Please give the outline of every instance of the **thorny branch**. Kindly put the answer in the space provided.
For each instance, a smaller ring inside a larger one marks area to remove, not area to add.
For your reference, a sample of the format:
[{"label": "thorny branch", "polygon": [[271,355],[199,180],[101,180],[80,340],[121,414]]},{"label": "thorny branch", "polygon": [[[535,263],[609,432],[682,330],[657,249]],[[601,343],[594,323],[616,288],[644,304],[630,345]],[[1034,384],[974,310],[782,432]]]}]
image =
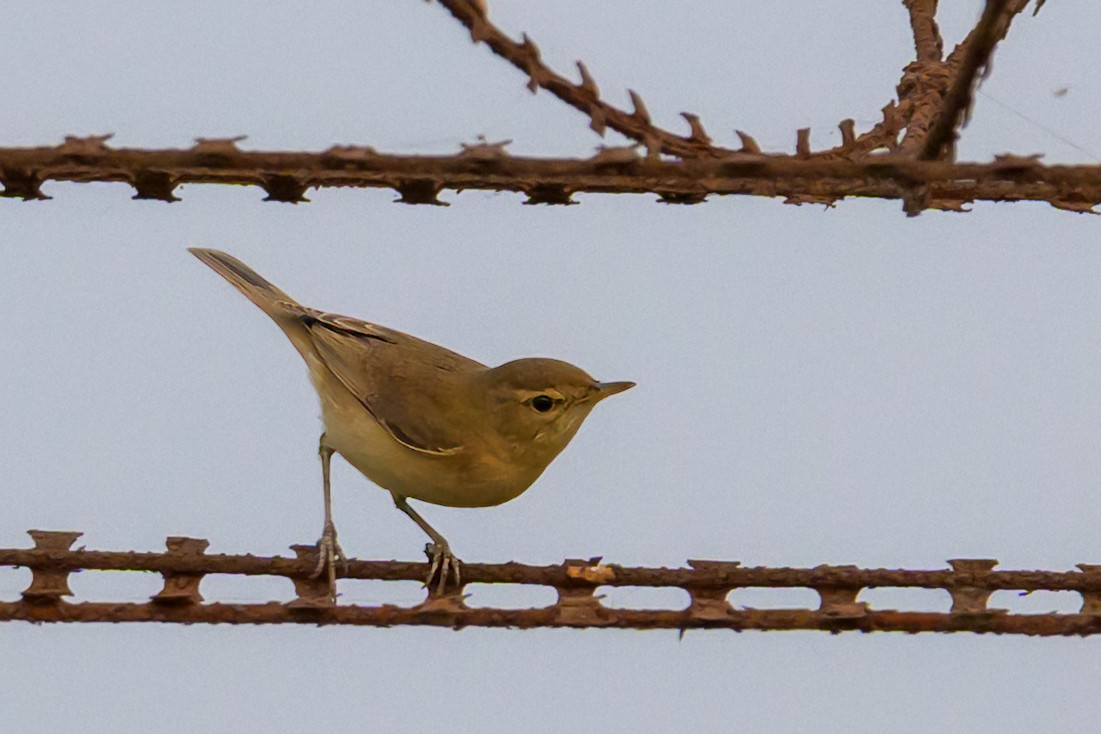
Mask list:
[{"label": "thorny branch", "polygon": [[1025,8],[1029,0],[987,0],[986,6],[977,26],[949,57],[947,64],[951,72],[952,82],[937,113],[936,121],[924,142],[920,157],[928,159],[949,157],[959,128],[966,123],[972,101],[972,92],[980,73],[986,74],[996,44],[1006,36],[1013,18]]},{"label": "thorny branch", "polygon": [[[907,0],[918,60],[907,67],[898,88],[898,101],[883,107],[883,121],[859,136],[851,119],[840,122],[842,145],[827,151],[811,152],[808,129],[797,130],[795,155],[765,155],[751,136],[738,130],[742,148],[734,150],[713,146],[696,115],[684,113],[692,133],[685,138],[653,126],[640,96],[632,92],[635,109],[630,114],[602,102],[595,82],[580,62],[582,81],[576,85],[544,66],[531,39],[515,42],[490,23],[482,0],[438,0],[471,31],[471,36],[527,73],[532,90],[543,87],[586,113],[597,133],[610,126],[647,147],[643,158],[632,147],[604,148],[589,160],[510,157],[503,143],[466,144],[457,156],[391,156],[364,146],[337,146],[323,152],[244,152],[235,145],[240,139],[202,139],[188,150],[112,149],[105,144],[109,136],[71,137],[58,147],[0,148],[0,197],[45,200],[41,187],[45,181],[126,182],[136,190],[135,198],[175,201],[178,185],[190,183],[254,185],[265,189],[268,201],[303,202],[308,188],[337,187],[389,188],[398,191],[401,203],[445,205],[438,197],[440,191],[473,189],[521,192],[530,204],[572,204],[575,193],[654,193],[663,203],[700,204],[711,194],[783,197],[786,204],[832,204],[850,196],[901,199],[910,216],[928,208],[961,211],[973,201],[1044,201],[1069,211],[1090,212],[1101,200],[1101,169],[1095,166],[1043,166],[1033,158],[1005,155],[988,164],[948,164],[914,159],[951,137],[962,111],[969,105],[972,81],[1027,0],[990,0],[981,22],[944,62],[935,18],[936,0]],[[936,151],[946,152],[951,144],[943,143]]]},{"label": "thorny branch", "polygon": [[[809,146],[809,128],[797,131],[796,157],[862,157],[880,149],[895,150],[929,160],[950,155],[957,128],[963,124],[971,102],[972,87],[981,69],[987,68],[996,43],[1005,37],[1014,16],[1023,10],[1030,0],[989,0],[978,24],[946,60],[942,60],[943,43],[935,18],[937,0],[902,0],[909,13],[917,60],[906,67],[898,87],[898,101],[884,108],[884,120],[857,137],[850,119],[841,123],[842,144],[827,151],[813,152]],[[704,130],[698,114],[682,113],[691,128],[691,135],[685,138],[655,126],[638,92],[628,90],[635,110],[629,114],[601,100],[598,87],[583,63],[577,61],[582,81],[576,85],[544,64],[535,43],[524,33],[520,43],[513,40],[490,21],[486,0],[437,0],[466,27],[475,43],[484,42],[491,50],[529,76],[528,88],[534,93],[540,86],[590,117],[590,127],[602,136],[608,126],[645,147],[650,158],[663,154],[681,158],[726,157],[735,151],[715,145]],[[759,147],[750,135],[737,131],[743,143],[740,152],[760,153]],[[905,129],[905,138],[899,146],[898,135]]]},{"label": "thorny branch", "polygon": [[602,100],[597,85],[582,62],[577,63],[582,82],[575,84],[543,64],[537,45],[524,33],[522,42],[515,42],[489,20],[486,4],[479,0],[438,0],[448,11],[467,28],[474,43],[484,42],[493,52],[529,76],[528,88],[534,93],[540,88],[544,88],[562,101],[587,115],[592,129],[602,137],[607,126],[642,144],[655,155],[659,153],[685,158],[724,155],[734,151],[713,146],[696,115],[682,113],[692,129],[689,137],[682,137],[653,125],[640,95],[630,90],[634,111],[628,114]]},{"label": "thorny branch", "polygon": [[470,146],[455,156],[405,156],[381,154],[368,147],[336,147],[320,153],[241,151],[234,140],[201,140],[190,149],[147,150],[109,148],[103,137],[69,139],[60,147],[0,148],[0,196],[31,200],[49,198],[40,190],[45,181],[122,182],[134,187],[136,199],[176,200],[176,187],[189,183],[248,185],[262,187],[270,201],[304,202],[308,188],[347,187],[389,188],[398,192],[402,203],[442,205],[437,196],[443,189],[511,191],[526,194],[528,204],[570,204],[575,193],[656,193],[664,203],[691,204],[704,202],[709,194],[784,197],[786,203],[821,203],[829,205],[848,196],[905,199],[918,186],[925,191],[922,207],[962,211],[972,201],[1043,201],[1071,211],[1090,211],[1101,199],[1101,166],[1044,166],[1033,158],[1003,156],[988,164],[921,161],[892,154],[856,160],[737,154],[724,159],[653,160],[638,157],[632,149],[606,149],[589,159],[545,159],[512,157],[499,145]]},{"label": "thorny branch", "polygon": [[[577,61],[581,81],[577,85],[551,69],[543,62],[537,44],[525,33],[522,42],[516,42],[490,21],[486,3],[481,0],[437,0],[468,29],[474,42],[484,42],[495,53],[529,76],[528,87],[533,93],[542,88],[589,117],[591,129],[602,136],[609,127],[643,146],[651,158],[663,154],[685,159],[729,156],[734,153],[761,153],[758,145],[751,135],[737,130],[743,146],[735,150],[714,145],[696,114],[685,112],[680,113],[690,126],[690,134],[685,138],[654,125],[640,94],[628,89],[634,110],[630,114],[602,100],[598,86],[583,62]],[[894,104],[885,108],[885,120],[859,136],[855,135],[852,120],[841,121],[842,144],[830,150],[814,153],[802,142],[810,135],[807,129],[797,131],[797,154],[801,157],[823,156],[828,157],[864,155],[878,149],[891,147],[900,129],[898,116],[893,114]]]},{"label": "thorny branch", "polygon": [[[315,546],[292,546],[297,558],[205,554],[207,540],[176,537],[167,539],[167,553],[113,552],[70,550],[80,532],[30,531],[35,543],[34,549],[0,549],[0,565],[31,568],[32,579],[19,601],[0,601],[0,621],[67,622],[156,622],[258,624],[292,623],[388,626],[401,624],[461,627],[599,627],[684,630],[711,628],[773,630],[952,632],[1040,635],[1089,635],[1101,633],[1101,566],[1080,564],[1077,572],[995,571],[995,560],[959,559],[948,561],[952,569],[928,570],[861,569],[854,566],[820,566],[813,568],[742,568],[738,563],[690,560],[687,568],[634,568],[602,563],[600,558],[567,561],[561,565],[465,564],[462,588],[428,596],[415,607],[343,605],[330,602],[326,582],[308,578],[317,563]],[[67,602],[69,573],[77,569],[160,572],[165,587],[147,603]],[[243,604],[205,603],[199,589],[204,574],[278,575],[293,581],[298,596],[294,601]],[[466,606],[463,590],[469,583],[530,584],[553,587],[559,596],[555,604],[543,608],[505,609]],[[1079,613],[1024,615],[987,607],[991,592],[1005,589],[1024,591],[1077,591],[1083,600]],[[857,599],[863,589],[875,587],[914,587],[946,590],[953,601],[949,612],[878,610]],[[630,610],[604,606],[596,592],[605,587],[670,587],[685,590],[691,602],[685,609]],[[805,587],[817,591],[821,604],[815,609],[738,609],[727,600],[733,590],[747,587]],[[424,563],[353,560],[340,573],[341,579],[420,580],[425,576]]]}]

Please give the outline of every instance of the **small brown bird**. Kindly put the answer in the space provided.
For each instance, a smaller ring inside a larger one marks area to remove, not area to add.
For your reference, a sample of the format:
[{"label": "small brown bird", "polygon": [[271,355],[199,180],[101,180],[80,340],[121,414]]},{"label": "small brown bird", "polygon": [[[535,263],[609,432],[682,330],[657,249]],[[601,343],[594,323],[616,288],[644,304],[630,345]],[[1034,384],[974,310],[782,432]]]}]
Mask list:
[{"label": "small brown bird", "polygon": [[330,487],[330,459],[336,452],[377,485],[390,492],[396,505],[433,540],[426,547],[431,563],[426,585],[438,574],[440,590],[452,575],[459,584],[459,563],[448,542],[407,503],[409,498],[453,507],[483,507],[501,504],[523,493],[567,445],[593,407],[602,399],[633,387],[633,382],[598,382],[582,370],[563,361],[541,358],[519,359],[491,368],[434,344],[382,326],[302,306],[236,258],[218,250],[195,248],[188,250],[221,275],[277,323],[305,361],[321,402],[324,431],[320,437],[325,517],[316,576],[327,568],[331,595],[335,599],[336,563],[344,560],[332,518]]}]

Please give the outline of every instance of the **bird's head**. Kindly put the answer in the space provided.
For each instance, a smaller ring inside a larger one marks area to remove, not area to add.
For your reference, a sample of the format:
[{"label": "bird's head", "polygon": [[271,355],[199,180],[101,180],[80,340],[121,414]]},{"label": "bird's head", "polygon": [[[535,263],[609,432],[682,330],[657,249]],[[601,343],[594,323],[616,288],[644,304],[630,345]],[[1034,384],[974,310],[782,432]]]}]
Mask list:
[{"label": "bird's head", "polygon": [[605,398],[633,387],[634,382],[598,382],[582,370],[564,361],[542,358],[526,358],[509,362],[488,370],[478,377],[484,382],[488,403],[485,408],[491,417],[495,432],[509,453],[529,455],[534,459],[543,459],[543,467],[567,445],[593,407]]}]

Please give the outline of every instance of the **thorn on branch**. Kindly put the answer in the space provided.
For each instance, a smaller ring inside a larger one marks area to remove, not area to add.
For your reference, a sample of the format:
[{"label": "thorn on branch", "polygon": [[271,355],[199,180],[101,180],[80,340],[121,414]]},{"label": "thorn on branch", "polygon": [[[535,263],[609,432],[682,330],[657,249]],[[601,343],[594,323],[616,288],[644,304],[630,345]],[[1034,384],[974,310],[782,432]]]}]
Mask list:
[{"label": "thorn on branch", "polygon": [[902,205],[903,211],[907,217],[915,217],[920,215],[925,209],[929,208],[929,187],[925,185],[920,185],[913,187],[902,195]]},{"label": "thorn on branch", "polygon": [[647,108],[639,94],[633,90],[628,90],[629,95],[633,106],[632,116],[642,124],[648,126],[651,124],[651,118]]},{"label": "thorn on branch", "polygon": [[899,146],[899,142],[898,135],[905,125],[905,119],[900,105],[893,100],[882,108],[881,112],[883,116],[882,131],[884,137],[883,144],[888,150],[893,152],[897,150]]},{"label": "thorn on branch", "polygon": [[599,101],[600,92],[597,84],[590,74],[585,64],[581,60],[576,63],[582,81],[575,87],[584,96],[589,98],[590,102],[584,111],[590,119],[590,128],[600,136],[604,137],[607,127],[605,107]]},{"label": "thorn on branch", "polygon": [[809,157],[811,153],[810,142],[810,128],[797,129],[796,156],[800,158],[804,158]]},{"label": "thorn on branch", "polygon": [[132,199],[137,200],[158,200],[168,203],[172,203],[181,200],[174,195],[174,189],[178,184],[178,180],[167,172],[152,170],[141,170],[130,181],[136,192]]},{"label": "thorn on branch", "polygon": [[1007,153],[995,154],[993,167],[1000,172],[1022,172],[1034,169],[1040,167],[1042,163],[1043,154],[1032,154],[1024,156]]},{"label": "thorn on branch", "polygon": [[475,17],[470,25],[469,31],[472,42],[476,44],[487,40],[492,35],[491,28],[487,22],[481,18]]},{"label": "thorn on branch", "polygon": [[376,149],[370,146],[344,146],[335,145],[323,152],[322,156],[340,161],[355,162],[360,162],[378,157],[379,153]]},{"label": "thorn on branch", "polygon": [[525,191],[528,197],[522,204],[527,205],[556,205],[565,206],[576,205],[580,202],[572,200],[572,191],[564,185],[548,184],[536,184]]},{"label": "thorn on branch", "polygon": [[192,151],[198,154],[216,156],[232,157],[242,153],[236,144],[248,138],[245,134],[228,138],[196,138]]},{"label": "thorn on branch", "polygon": [[505,147],[513,143],[512,138],[492,143],[488,143],[484,135],[480,135],[476,144],[460,143],[461,152],[457,155],[461,158],[480,161],[495,161],[510,157]]},{"label": "thorn on branch", "polygon": [[300,180],[293,176],[281,174],[264,175],[260,184],[268,195],[262,200],[294,204],[303,203],[310,201],[304,195],[305,191],[309,188],[309,184]]},{"label": "thorn on branch", "polygon": [[1098,205],[1082,199],[1064,198],[1049,199],[1049,203],[1055,208],[1073,212],[1097,215],[1101,213],[1094,208]]},{"label": "thorn on branch", "polygon": [[931,199],[926,202],[926,208],[929,209],[961,213],[967,213],[972,210],[968,205],[973,204],[973,200],[967,199],[957,199],[953,200],[945,199]]},{"label": "thorn on branch", "polygon": [[53,198],[44,194],[41,190],[44,179],[39,176],[37,172],[29,169],[10,167],[0,167],[0,182],[5,187],[0,193],[0,197],[9,198],[19,198],[25,201],[42,200],[48,200]]},{"label": "thorn on branch", "polygon": [[548,72],[541,62],[541,53],[538,47],[525,32],[522,36],[522,42],[519,48],[521,57],[526,61],[526,72],[530,78],[527,87],[532,94],[536,93],[539,88],[548,77]]},{"label": "thorn on branch", "polygon": [[448,206],[451,204],[438,199],[438,195],[442,190],[442,186],[439,182],[429,179],[410,179],[397,182],[394,187],[401,197],[393,203],[416,205]]},{"label": "thorn on branch", "polygon": [[605,109],[601,106],[595,104],[589,108],[587,115],[590,117],[590,129],[597,133],[600,137],[604,137],[607,127],[607,121]]},{"label": "thorn on branch", "polygon": [[708,196],[706,192],[695,193],[691,192],[657,192],[659,197],[658,203],[670,205],[695,205],[705,203]]},{"label": "thorn on branch", "polygon": [[759,154],[762,152],[760,147],[753,137],[746,133],[740,130],[735,130],[741,142],[741,147],[739,152],[754,154]]},{"label": "thorn on branch", "polygon": [[595,100],[599,99],[600,94],[599,89],[595,81],[590,74],[585,64],[581,61],[577,61],[576,64],[581,77],[581,81],[577,88],[583,92],[591,96]]},{"label": "thorn on branch", "polygon": [[107,134],[81,137],[67,135],[59,148],[59,152],[75,160],[79,160],[89,157],[97,157],[110,152],[110,148],[105,143],[113,137],[114,133]]},{"label": "thorn on branch", "polygon": [[805,204],[817,204],[822,205],[827,209],[836,208],[837,198],[829,195],[805,194],[793,194],[785,198],[783,203],[789,205],[801,206]]},{"label": "thorn on branch", "polygon": [[842,142],[841,147],[845,150],[853,148],[856,142],[855,129],[855,122],[851,117],[840,122],[838,126],[841,134]]},{"label": "thorn on branch", "polygon": [[709,146],[713,140],[707,134],[702,124],[698,115],[682,111],[681,116],[690,124],[690,140],[703,146]]},{"label": "thorn on branch", "polygon": [[640,159],[638,152],[639,145],[638,143],[628,146],[597,146],[597,151],[589,160],[594,163],[600,165],[621,165],[637,163]]}]

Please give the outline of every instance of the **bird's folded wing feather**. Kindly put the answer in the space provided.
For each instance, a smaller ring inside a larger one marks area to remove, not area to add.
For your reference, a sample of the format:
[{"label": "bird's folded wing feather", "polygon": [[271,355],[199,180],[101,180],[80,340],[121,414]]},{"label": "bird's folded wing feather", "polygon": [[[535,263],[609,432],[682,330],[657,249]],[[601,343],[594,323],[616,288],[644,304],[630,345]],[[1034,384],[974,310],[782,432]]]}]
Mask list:
[{"label": "bird's folded wing feather", "polygon": [[468,438],[456,417],[455,393],[456,373],[484,368],[481,364],[453,352],[400,332],[349,317],[321,312],[295,304],[294,309],[307,327],[318,355],[332,373],[397,441],[410,448],[427,454],[446,455],[458,452]]}]

